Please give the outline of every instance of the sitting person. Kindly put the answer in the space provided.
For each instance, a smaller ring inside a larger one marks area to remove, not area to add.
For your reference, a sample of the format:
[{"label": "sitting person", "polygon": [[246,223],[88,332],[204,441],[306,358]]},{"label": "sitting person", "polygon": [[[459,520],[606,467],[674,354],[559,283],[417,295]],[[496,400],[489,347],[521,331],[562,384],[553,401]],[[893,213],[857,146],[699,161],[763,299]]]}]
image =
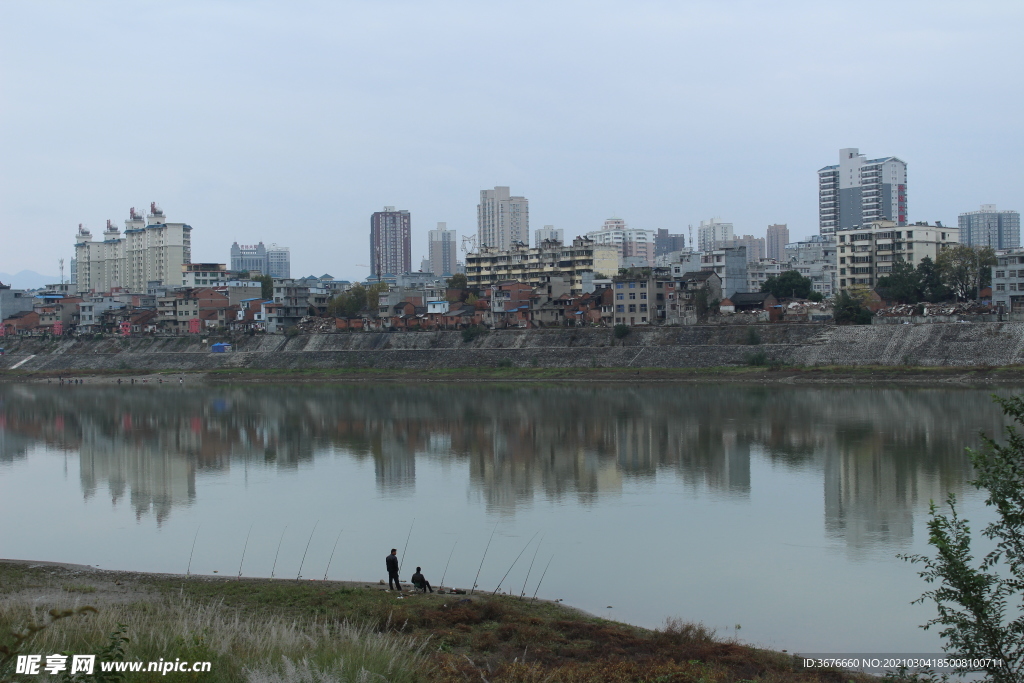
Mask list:
[{"label": "sitting person", "polygon": [[433,592],[432,588],[421,572],[421,567],[416,567],[416,573],[412,574],[411,581],[416,588],[423,592]]}]

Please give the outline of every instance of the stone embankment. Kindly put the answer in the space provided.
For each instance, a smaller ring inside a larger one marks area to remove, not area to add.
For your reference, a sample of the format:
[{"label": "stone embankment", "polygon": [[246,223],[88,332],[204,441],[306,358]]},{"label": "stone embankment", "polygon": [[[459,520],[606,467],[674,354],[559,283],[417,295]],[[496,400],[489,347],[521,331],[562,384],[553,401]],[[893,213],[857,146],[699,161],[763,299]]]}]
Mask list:
[{"label": "stone embankment", "polygon": [[461,332],[340,333],[291,337],[264,335],[238,338],[231,353],[211,353],[209,344],[219,340],[172,337],[109,338],[94,340],[3,339],[6,354],[0,357],[0,368],[29,372],[145,370],[203,371],[228,368],[273,369],[359,368],[398,369],[485,368],[511,365],[521,367],[622,367],[693,368],[744,365],[754,360],[804,366],[833,365],[999,366],[1024,364],[1024,323],[993,323],[851,326],[792,324],[736,326],[696,326],[635,329],[623,339],[615,339],[611,329],[492,331],[466,343]]}]

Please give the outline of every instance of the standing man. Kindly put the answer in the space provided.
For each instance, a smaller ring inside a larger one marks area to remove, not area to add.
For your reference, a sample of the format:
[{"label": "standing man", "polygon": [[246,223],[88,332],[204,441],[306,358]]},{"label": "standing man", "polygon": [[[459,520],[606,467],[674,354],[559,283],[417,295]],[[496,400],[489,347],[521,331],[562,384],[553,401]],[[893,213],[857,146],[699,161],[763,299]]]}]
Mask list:
[{"label": "standing man", "polygon": [[386,558],[386,564],[389,580],[389,589],[394,585],[394,589],[400,592],[402,591],[399,578],[399,561],[397,555],[397,549],[392,549],[390,554]]}]

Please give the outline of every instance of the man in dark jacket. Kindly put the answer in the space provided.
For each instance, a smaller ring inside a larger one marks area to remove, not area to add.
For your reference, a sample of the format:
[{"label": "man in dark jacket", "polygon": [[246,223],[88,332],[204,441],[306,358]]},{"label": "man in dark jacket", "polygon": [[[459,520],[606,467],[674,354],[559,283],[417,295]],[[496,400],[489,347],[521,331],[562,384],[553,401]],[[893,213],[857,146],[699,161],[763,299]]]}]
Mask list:
[{"label": "man in dark jacket", "polygon": [[398,591],[402,591],[399,578],[399,563],[397,555],[397,549],[392,549],[390,554],[386,558],[386,564],[389,580],[389,588],[393,588]]},{"label": "man in dark jacket", "polygon": [[417,567],[415,572],[411,578],[411,581],[416,588],[423,592],[433,592],[432,588],[421,572],[421,567]]}]

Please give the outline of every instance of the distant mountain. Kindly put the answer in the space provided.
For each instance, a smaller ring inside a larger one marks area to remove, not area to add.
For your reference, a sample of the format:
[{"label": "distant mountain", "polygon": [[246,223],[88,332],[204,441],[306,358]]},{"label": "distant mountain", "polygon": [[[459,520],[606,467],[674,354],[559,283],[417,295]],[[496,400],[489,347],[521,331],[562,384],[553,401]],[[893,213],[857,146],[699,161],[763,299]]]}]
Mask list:
[{"label": "distant mountain", "polygon": [[37,289],[46,285],[60,282],[59,276],[42,275],[34,271],[28,270],[24,270],[12,275],[4,272],[0,272],[0,282],[6,285],[10,285],[15,289]]}]

